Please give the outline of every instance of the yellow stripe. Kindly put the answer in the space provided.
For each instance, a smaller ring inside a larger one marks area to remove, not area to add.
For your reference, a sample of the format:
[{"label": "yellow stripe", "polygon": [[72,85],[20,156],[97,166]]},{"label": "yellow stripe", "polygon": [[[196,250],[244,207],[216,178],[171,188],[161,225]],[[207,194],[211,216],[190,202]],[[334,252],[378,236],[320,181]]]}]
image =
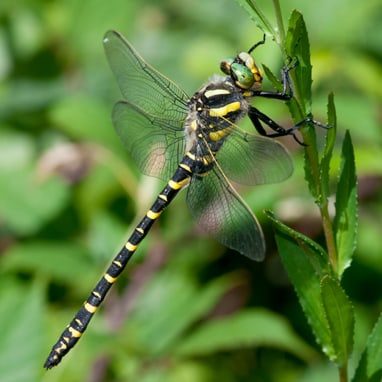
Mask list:
[{"label": "yellow stripe", "polygon": [[213,108],[212,110],[211,108],[209,113],[211,117],[223,117],[229,113],[235,111],[239,110],[241,106],[240,102],[236,101],[229,104],[219,108]]},{"label": "yellow stripe", "polygon": [[196,156],[190,152],[188,151],[185,155],[189,157],[191,160],[195,160],[196,158]]},{"label": "yellow stripe", "polygon": [[182,188],[190,182],[190,177],[189,179],[188,177],[183,180],[179,182],[175,182],[172,180],[169,181],[168,184],[173,190],[178,190]]},{"label": "yellow stripe", "polygon": [[166,195],[161,194],[160,193],[159,198],[165,201],[166,203],[168,200],[168,199]]},{"label": "yellow stripe", "polygon": [[192,172],[190,166],[184,164],[180,164],[179,166],[184,169],[188,172],[192,173],[190,172]]},{"label": "yellow stripe", "polygon": [[147,217],[152,220],[155,220],[160,216],[161,212],[154,212],[150,210],[146,213],[146,215]]},{"label": "yellow stripe", "polygon": [[92,293],[95,297],[100,298],[101,298],[101,297],[100,293],[93,291],[92,292]]},{"label": "yellow stripe", "polygon": [[105,280],[111,284],[113,284],[116,280],[116,278],[111,276],[107,273],[105,273],[104,276]]},{"label": "yellow stripe", "polygon": [[114,264],[119,267],[122,267],[122,263],[119,261],[113,261]]},{"label": "yellow stripe", "polygon": [[211,156],[204,156],[203,159],[203,163],[206,167],[207,166],[212,163],[213,160]]},{"label": "yellow stripe", "polygon": [[[56,352],[59,354],[63,351],[67,349],[67,346],[65,342],[61,341],[61,345],[60,347],[56,349]],[[55,356],[54,359],[56,359],[59,357]],[[69,341],[69,338],[67,338],[67,341]]]},{"label": "yellow stripe", "polygon": [[144,230],[141,228],[137,227],[136,230],[138,232],[141,234],[144,234]]},{"label": "yellow stripe", "polygon": [[138,246],[139,245],[134,245],[129,242],[128,241],[125,245],[125,248],[130,251],[132,252],[135,251]]},{"label": "yellow stripe", "polygon": [[177,190],[181,188],[181,184],[179,182],[175,182],[172,180],[171,179],[168,183],[168,184],[173,190]]},{"label": "yellow stripe", "polygon": [[77,338],[81,337],[82,333],[71,327],[68,328],[68,329],[72,336],[73,337]]},{"label": "yellow stripe", "polygon": [[217,95],[221,95],[230,94],[230,91],[229,91],[225,89],[216,89],[214,90],[209,90],[204,93],[205,97],[209,98]]},{"label": "yellow stripe", "polygon": [[91,303],[86,302],[84,305],[84,307],[88,312],[93,314],[97,311],[97,307],[90,304]]},{"label": "yellow stripe", "polygon": [[230,125],[230,126],[224,129],[219,130],[215,132],[210,132],[209,134],[209,138],[213,141],[218,141],[230,134],[235,127],[234,125]]}]

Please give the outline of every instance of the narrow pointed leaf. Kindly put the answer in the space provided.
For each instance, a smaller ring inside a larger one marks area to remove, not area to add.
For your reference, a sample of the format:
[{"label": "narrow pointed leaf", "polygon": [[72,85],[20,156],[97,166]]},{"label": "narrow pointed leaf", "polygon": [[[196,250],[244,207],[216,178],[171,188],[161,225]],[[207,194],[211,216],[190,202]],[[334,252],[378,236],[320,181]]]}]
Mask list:
[{"label": "narrow pointed leaf", "polygon": [[323,193],[320,197],[327,199],[330,194],[329,186],[330,180],[329,174],[330,170],[330,163],[332,156],[335,142],[336,134],[336,113],[333,94],[330,94],[328,98],[327,112],[328,118],[328,126],[330,126],[326,133],[325,148],[321,159],[320,166],[320,175],[321,189]]},{"label": "narrow pointed leaf", "polygon": [[[303,17],[296,9],[291,15],[286,38],[286,51],[291,60],[296,60],[296,66],[291,72],[292,86],[293,84],[294,99],[288,103],[290,111],[295,123],[299,123],[307,117],[311,115],[311,90],[312,78],[310,56],[310,48],[307,30]],[[308,184],[310,192],[315,199],[319,201],[321,193],[318,186],[318,179],[319,175],[316,131],[311,124],[305,124],[300,128],[304,141],[307,145],[305,148],[305,178]]]},{"label": "narrow pointed leaf", "polygon": [[352,304],[336,278],[327,276],[322,279],[321,286],[321,296],[331,334],[332,341],[335,353],[335,361],[340,366],[346,365],[352,351],[353,346],[354,328],[354,313]]},{"label": "narrow pointed leaf", "polygon": [[349,266],[356,244],[356,239],[358,219],[357,183],[354,154],[351,138],[349,132],[346,132],[342,147],[340,175],[337,188],[336,197],[336,212],[333,225],[336,240],[338,255],[338,266],[339,276]]},{"label": "narrow pointed leaf", "polygon": [[310,46],[306,26],[302,15],[298,11],[294,10],[291,15],[286,38],[286,50],[291,59],[297,59],[297,64],[294,70],[295,82],[295,86],[294,93],[301,103],[302,100],[305,110],[302,111],[305,116],[310,112],[311,100],[311,83],[312,85],[310,54]]}]

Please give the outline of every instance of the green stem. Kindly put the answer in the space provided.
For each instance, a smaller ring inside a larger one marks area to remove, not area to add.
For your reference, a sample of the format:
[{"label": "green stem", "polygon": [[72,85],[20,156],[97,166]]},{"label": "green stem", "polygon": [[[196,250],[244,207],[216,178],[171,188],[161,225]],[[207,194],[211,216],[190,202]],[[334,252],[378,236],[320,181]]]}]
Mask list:
[{"label": "green stem", "polygon": [[338,262],[336,249],[334,236],[333,233],[333,229],[327,206],[327,204],[326,203],[325,209],[321,209],[321,215],[323,223],[323,228],[326,242],[327,246],[328,254],[332,267],[335,273],[338,274]]},{"label": "green stem", "polygon": [[339,381],[342,382],[346,382],[348,381],[347,364],[345,364],[340,367],[339,368]]},{"label": "green stem", "polygon": [[[305,129],[303,128],[301,132],[304,141],[307,145],[305,148],[305,156],[309,170],[313,174],[312,178],[314,183],[314,190],[313,194],[317,196],[316,203],[320,212],[325,239],[329,258],[334,272],[337,272],[338,265],[336,249],[332,223],[329,212],[329,207],[327,197],[320,181],[320,169],[319,160],[317,154],[315,133],[314,129],[309,128]],[[300,116],[302,119],[306,117]]]}]

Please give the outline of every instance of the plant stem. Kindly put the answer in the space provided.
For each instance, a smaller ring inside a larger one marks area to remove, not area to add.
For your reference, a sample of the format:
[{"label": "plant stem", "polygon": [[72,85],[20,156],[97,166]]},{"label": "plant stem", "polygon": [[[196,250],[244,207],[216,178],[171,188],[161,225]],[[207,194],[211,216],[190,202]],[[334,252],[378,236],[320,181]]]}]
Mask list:
[{"label": "plant stem", "polygon": [[331,262],[332,268],[337,275],[338,273],[338,265],[337,252],[334,238],[332,221],[331,221],[328,208],[328,203],[325,198],[325,203],[319,207],[321,215],[324,234],[327,247],[328,254],[330,262]]},{"label": "plant stem", "polygon": [[345,364],[340,367],[339,368],[339,381],[342,382],[346,382],[348,381],[347,364]]},{"label": "plant stem", "polygon": [[316,203],[319,209],[322,221],[323,228],[329,259],[334,272],[337,273],[338,265],[336,249],[332,223],[329,212],[329,207],[326,193],[320,181],[320,166],[316,146],[315,130],[310,129],[302,129],[301,132],[304,141],[307,145],[305,148],[305,156],[309,170],[313,174],[312,178],[314,183],[314,192],[312,192],[313,196],[316,196]]}]

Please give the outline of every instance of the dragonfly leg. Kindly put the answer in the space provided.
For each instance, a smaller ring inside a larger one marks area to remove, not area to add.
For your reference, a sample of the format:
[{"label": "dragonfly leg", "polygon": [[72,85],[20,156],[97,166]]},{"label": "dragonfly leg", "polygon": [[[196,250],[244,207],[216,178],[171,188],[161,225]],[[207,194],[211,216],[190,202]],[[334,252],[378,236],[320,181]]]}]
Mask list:
[{"label": "dragonfly leg", "polygon": [[[290,135],[292,135],[296,142],[304,146],[306,145],[296,136],[295,132],[302,126],[308,124],[312,124],[321,128],[328,129],[331,127],[320,122],[308,117],[301,121],[291,128],[286,129],[265,114],[260,111],[256,108],[251,106],[249,110],[248,115],[255,128],[260,135],[266,136],[272,138]],[[263,127],[262,122],[271,128],[275,133],[267,133]]]}]

